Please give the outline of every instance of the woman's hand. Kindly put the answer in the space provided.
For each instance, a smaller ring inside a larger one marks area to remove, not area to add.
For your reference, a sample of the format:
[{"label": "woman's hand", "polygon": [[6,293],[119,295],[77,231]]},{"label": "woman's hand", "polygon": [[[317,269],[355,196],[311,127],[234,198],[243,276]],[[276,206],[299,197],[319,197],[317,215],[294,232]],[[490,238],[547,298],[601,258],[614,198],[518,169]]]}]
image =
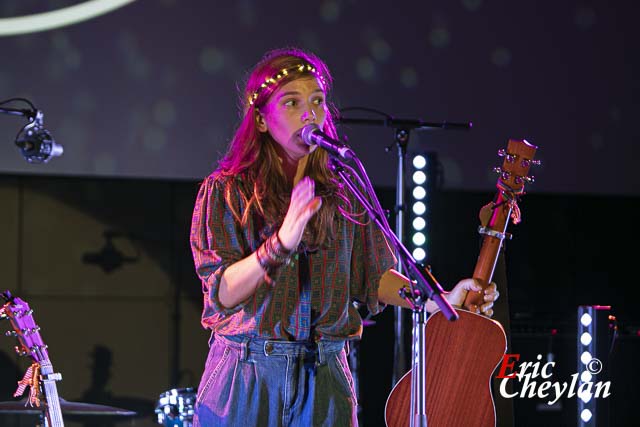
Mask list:
[{"label": "woman's hand", "polygon": [[[458,308],[461,307],[469,291],[481,291],[482,288],[478,281],[474,279],[464,279],[457,283],[453,290],[446,294],[445,297],[451,305]],[[479,312],[487,317],[491,317],[493,314],[493,303],[498,299],[499,295],[496,284],[492,282],[484,291],[484,302],[480,307]]]},{"label": "woman's hand", "polygon": [[306,177],[299,181],[292,191],[290,204],[282,225],[278,232],[279,239],[286,249],[291,250],[295,250],[300,242],[306,226],[311,217],[319,210],[322,204],[322,199],[315,196],[315,184],[312,178]]}]

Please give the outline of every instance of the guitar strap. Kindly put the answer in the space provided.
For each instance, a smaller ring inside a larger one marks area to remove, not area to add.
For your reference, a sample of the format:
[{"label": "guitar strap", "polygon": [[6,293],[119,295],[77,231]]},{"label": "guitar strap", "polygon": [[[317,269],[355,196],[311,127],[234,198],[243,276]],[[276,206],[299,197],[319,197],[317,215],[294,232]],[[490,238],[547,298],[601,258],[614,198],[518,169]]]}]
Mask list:
[{"label": "guitar strap", "polygon": [[21,397],[27,388],[30,388],[28,401],[29,406],[40,407],[39,390],[40,365],[38,363],[34,363],[30,365],[22,379],[18,382],[18,386],[12,397]]}]

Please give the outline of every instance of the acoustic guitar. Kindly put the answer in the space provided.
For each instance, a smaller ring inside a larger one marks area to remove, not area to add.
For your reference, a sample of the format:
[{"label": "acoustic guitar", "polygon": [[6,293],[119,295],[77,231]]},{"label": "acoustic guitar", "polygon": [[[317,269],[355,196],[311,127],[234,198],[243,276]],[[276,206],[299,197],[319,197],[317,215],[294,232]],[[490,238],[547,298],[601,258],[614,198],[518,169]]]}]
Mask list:
[{"label": "acoustic guitar", "polygon": [[[38,407],[42,405],[47,427],[64,427],[60,401],[55,382],[61,380],[61,375],[55,372],[48,355],[47,348],[40,335],[40,328],[35,322],[32,315],[33,311],[26,302],[17,297],[12,296],[9,291],[5,291],[0,295],[7,301],[0,309],[0,318],[8,318],[13,328],[7,335],[17,337],[22,347],[16,346],[16,352],[21,355],[28,355],[35,361],[28,369],[22,380],[18,382],[18,388],[14,394],[15,398],[23,394],[26,389],[30,387],[28,403]],[[44,395],[45,402],[41,402],[41,395]]]},{"label": "acoustic guitar", "polygon": [[[507,343],[504,328],[497,322],[475,312],[483,300],[483,292],[468,292],[463,309],[457,309],[460,319],[450,322],[439,311],[430,315],[425,326],[425,347],[422,351],[425,356],[425,403],[428,427],[493,427],[496,423],[495,407],[491,390],[491,376],[506,351]],[[503,166],[493,169],[500,175],[497,184],[498,191],[493,201],[480,211],[481,223],[479,231],[482,236],[482,244],[473,276],[486,289],[491,281],[502,241],[509,236],[506,232],[509,216],[515,224],[520,221],[520,212],[517,202],[524,193],[524,184],[534,180],[527,175],[531,165],[540,163],[533,160],[537,147],[524,140],[509,139],[507,150],[500,150],[499,155],[504,157]],[[388,398],[385,409],[385,419],[387,427],[408,427],[411,422],[411,412],[417,412],[411,406],[415,399],[412,395],[411,370],[395,385]]]}]

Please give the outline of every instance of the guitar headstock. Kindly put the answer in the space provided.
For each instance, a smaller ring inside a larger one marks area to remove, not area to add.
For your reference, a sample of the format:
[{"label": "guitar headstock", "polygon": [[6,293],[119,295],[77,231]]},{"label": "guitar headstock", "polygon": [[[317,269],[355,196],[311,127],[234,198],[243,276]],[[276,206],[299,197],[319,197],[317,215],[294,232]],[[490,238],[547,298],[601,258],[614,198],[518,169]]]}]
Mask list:
[{"label": "guitar headstock", "polygon": [[530,167],[542,163],[538,160],[533,160],[538,147],[531,144],[524,140],[509,139],[507,150],[502,149],[498,152],[499,156],[504,157],[504,161],[502,167],[497,167],[493,170],[500,175],[497,186],[501,188],[506,185],[509,190],[515,194],[519,194],[523,192],[525,183],[530,183],[534,182],[534,177],[528,175]]},{"label": "guitar headstock", "polygon": [[32,314],[33,310],[29,307],[28,303],[17,297],[12,296],[8,291],[4,291],[2,296],[6,302],[0,309],[0,314],[2,318],[8,318],[14,330],[6,333],[7,336],[14,336],[19,339],[20,346],[15,347],[17,353],[21,355],[28,355],[36,362],[40,363],[49,361],[47,347],[44,343],[39,333],[40,328],[35,322]]}]

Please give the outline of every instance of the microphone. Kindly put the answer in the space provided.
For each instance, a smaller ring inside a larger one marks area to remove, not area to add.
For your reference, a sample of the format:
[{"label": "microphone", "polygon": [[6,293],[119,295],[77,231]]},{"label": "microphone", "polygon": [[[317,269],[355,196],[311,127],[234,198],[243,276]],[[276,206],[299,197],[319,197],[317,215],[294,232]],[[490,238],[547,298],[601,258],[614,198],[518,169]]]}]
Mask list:
[{"label": "microphone", "polygon": [[330,137],[320,130],[320,129],[317,125],[312,123],[304,126],[301,131],[301,137],[307,145],[316,145],[326,150],[331,155],[347,160],[351,160],[355,157],[355,153],[346,145]]},{"label": "microphone", "polygon": [[48,131],[43,127],[43,113],[39,110],[35,110],[35,117],[20,132],[15,142],[20,149],[23,157],[30,163],[47,163],[52,157],[61,156],[64,150],[62,146],[56,143]]}]

